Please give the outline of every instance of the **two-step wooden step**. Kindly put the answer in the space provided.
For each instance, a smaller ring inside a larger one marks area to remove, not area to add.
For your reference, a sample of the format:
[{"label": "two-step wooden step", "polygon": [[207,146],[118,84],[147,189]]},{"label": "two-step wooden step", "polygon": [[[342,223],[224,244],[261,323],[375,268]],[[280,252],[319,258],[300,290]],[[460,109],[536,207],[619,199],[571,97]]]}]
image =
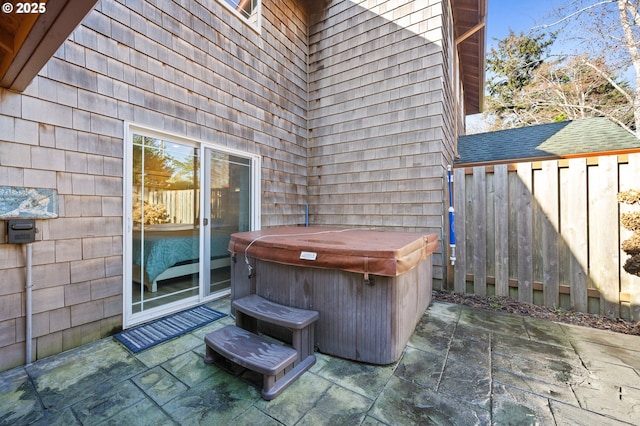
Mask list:
[{"label": "two-step wooden step", "polygon": [[[253,294],[234,301],[232,305],[236,311],[236,326],[230,325],[205,335],[206,352],[205,363],[213,363],[219,355],[246,368],[263,375],[262,397],[267,400],[273,399],[315,363],[314,346],[314,323],[319,317],[319,312],[280,305]],[[292,330],[292,348],[265,338],[257,334],[257,324],[255,320],[259,320]]]}]

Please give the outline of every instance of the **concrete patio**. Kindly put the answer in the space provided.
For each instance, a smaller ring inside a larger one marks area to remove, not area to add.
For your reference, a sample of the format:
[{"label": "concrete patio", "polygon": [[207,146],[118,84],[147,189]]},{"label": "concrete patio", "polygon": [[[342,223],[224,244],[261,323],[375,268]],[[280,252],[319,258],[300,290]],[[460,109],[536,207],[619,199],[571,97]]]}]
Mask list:
[{"label": "concrete patio", "polygon": [[[205,334],[233,321],[227,317],[134,356],[111,337],[0,374],[0,425],[91,425],[96,424],[147,425],[313,425],[317,424],[346,425],[480,424],[519,425],[612,425],[640,423],[640,337],[566,325],[435,302],[424,315],[398,363],[385,366],[367,365],[319,354],[315,366],[275,400],[266,403],[248,376],[236,371],[232,373],[203,363]],[[229,298],[209,304],[215,309],[228,313]]]}]

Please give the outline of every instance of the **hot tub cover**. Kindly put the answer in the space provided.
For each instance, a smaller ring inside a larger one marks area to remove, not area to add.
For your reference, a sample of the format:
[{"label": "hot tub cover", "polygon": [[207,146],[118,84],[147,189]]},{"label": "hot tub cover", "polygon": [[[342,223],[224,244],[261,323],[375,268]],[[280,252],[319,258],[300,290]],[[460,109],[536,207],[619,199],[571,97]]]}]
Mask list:
[{"label": "hot tub cover", "polygon": [[428,257],[438,246],[437,235],[416,233],[318,227],[278,227],[258,231],[235,233],[230,236],[229,251],[233,254],[282,264],[329,269],[336,269],[353,272],[386,276],[398,276],[408,271]]}]

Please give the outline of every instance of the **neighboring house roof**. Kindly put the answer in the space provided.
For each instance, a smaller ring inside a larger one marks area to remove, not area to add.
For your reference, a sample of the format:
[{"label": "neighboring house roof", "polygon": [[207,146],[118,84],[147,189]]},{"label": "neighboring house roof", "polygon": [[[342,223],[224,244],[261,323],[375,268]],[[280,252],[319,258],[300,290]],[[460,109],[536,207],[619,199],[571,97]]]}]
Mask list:
[{"label": "neighboring house roof", "polygon": [[598,153],[618,153],[626,151],[640,152],[640,140],[619,126],[603,117],[593,118],[524,127],[479,134],[460,136],[457,144],[459,156],[455,161],[455,165],[471,165],[525,162],[529,161],[588,156]]}]

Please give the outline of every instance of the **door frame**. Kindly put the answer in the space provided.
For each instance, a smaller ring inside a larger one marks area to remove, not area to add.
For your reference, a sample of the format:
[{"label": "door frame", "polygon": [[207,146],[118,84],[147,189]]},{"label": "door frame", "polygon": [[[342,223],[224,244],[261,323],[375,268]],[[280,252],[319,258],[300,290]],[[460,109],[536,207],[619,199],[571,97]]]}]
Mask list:
[{"label": "door frame", "polygon": [[207,206],[203,182],[209,178],[209,170],[205,169],[203,158],[206,148],[249,159],[251,163],[251,230],[259,230],[261,222],[261,171],[262,157],[258,155],[190,137],[130,122],[125,122],[123,149],[123,227],[122,231],[123,255],[123,288],[123,328],[127,328],[183,310],[202,303],[226,296],[231,291],[217,292],[204,298],[204,262],[199,262],[199,295],[187,298],[138,313],[132,313],[132,296],[131,285],[133,276],[132,257],[133,248],[132,244],[133,226],[132,207],[133,155],[132,142],[134,133],[155,138],[173,141],[196,147],[200,149],[201,163],[198,178],[200,182],[200,244],[199,255],[203,258],[205,248],[203,243],[205,232],[203,221],[206,216],[204,211]]}]

